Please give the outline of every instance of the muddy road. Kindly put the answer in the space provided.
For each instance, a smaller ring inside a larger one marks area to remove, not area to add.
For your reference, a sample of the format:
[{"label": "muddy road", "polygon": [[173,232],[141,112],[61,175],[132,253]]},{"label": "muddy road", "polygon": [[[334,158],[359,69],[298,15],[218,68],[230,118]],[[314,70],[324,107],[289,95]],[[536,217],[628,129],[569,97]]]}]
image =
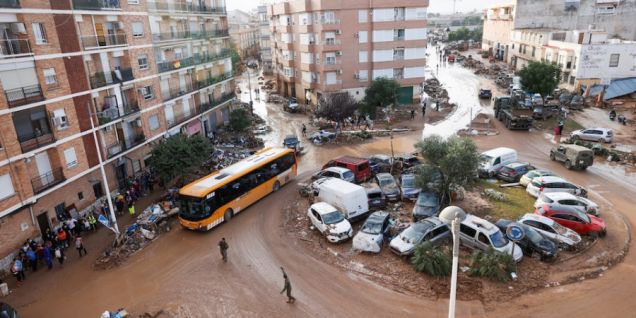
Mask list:
[{"label": "muddy road", "polygon": [[[104,310],[124,307],[135,313],[155,312],[161,309],[182,317],[447,317],[447,301],[424,299],[386,289],[353,273],[343,271],[303,252],[292,233],[285,233],[282,227],[285,215],[283,209],[292,200],[297,199],[297,185],[289,184],[279,192],[269,196],[238,215],[229,222],[207,233],[198,233],[184,230],[178,226],[145,249],[134,255],[121,267],[106,271],[93,271],[91,267],[95,252],[79,261],[70,263],[63,269],[28,280],[24,286],[15,291],[5,300],[17,307],[23,317],[98,317]],[[475,301],[458,303],[457,317],[630,317],[636,310],[636,304],[628,297],[636,290],[635,255],[630,252],[623,262],[599,278],[565,286],[546,289],[491,309]],[[501,135],[475,138],[481,150],[501,145],[516,148],[521,158],[553,171],[586,187],[612,204],[615,209],[623,213],[632,227],[636,224],[636,181],[633,175],[625,174],[621,169],[600,164],[589,168],[587,172],[572,172],[550,161],[547,155],[552,137],[539,132],[515,132],[506,130],[497,123]],[[305,144],[309,151],[301,158],[300,171],[305,177],[329,159],[343,154],[364,155],[389,152],[389,138],[375,138],[366,143],[347,146],[316,146]],[[255,103],[255,111],[265,117],[275,131],[265,136],[268,145],[279,146],[285,133],[300,134],[300,125],[307,117],[282,112],[274,106]],[[395,136],[394,145],[396,153],[409,152],[422,135],[421,130]],[[285,297],[279,293],[284,285],[279,266],[284,266],[289,275],[297,302],[293,305],[285,304]],[[224,236],[230,245],[228,263],[222,263],[216,244]],[[423,123],[412,124],[423,128]]]}]

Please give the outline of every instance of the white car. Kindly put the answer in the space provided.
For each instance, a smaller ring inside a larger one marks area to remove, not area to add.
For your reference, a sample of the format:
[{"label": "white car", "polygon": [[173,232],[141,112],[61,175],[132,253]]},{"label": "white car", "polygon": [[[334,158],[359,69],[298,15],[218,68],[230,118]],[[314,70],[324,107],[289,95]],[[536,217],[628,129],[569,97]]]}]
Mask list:
[{"label": "white car", "polygon": [[331,205],[323,202],[319,202],[310,206],[308,210],[308,216],[311,222],[318,231],[325,235],[330,242],[335,243],[349,239],[352,235],[352,228],[350,223],[345,219],[344,215]]},{"label": "white car", "polygon": [[463,245],[477,250],[486,251],[491,248],[498,252],[511,255],[516,262],[520,262],[523,257],[523,253],[518,244],[513,244],[501,231],[498,227],[488,221],[470,214],[460,223],[460,240]]},{"label": "white car", "polygon": [[590,141],[611,143],[613,139],[613,132],[611,129],[603,128],[590,128],[588,129],[578,130],[571,132],[571,138],[576,140],[578,139]]},{"label": "white car", "polygon": [[423,242],[427,241],[436,246],[451,239],[451,233],[449,227],[437,217],[429,217],[412,224],[398,235],[392,239],[389,245],[392,252],[401,256],[407,256],[413,254],[417,245]]},{"label": "white car", "polygon": [[537,170],[532,170],[528,172],[522,176],[519,182],[521,186],[527,187],[527,186],[534,178],[546,176],[555,176],[555,174],[548,170],[536,169]]},{"label": "white car", "polygon": [[385,238],[387,236],[391,226],[391,222],[389,213],[384,211],[376,211],[371,214],[364,223],[358,233],[354,236],[352,245],[354,250],[376,253],[379,253]]},{"label": "white car", "polygon": [[534,178],[527,186],[526,191],[531,195],[536,198],[542,193],[555,192],[567,192],[579,196],[587,197],[587,190],[564,179],[559,177],[553,176],[546,176],[542,177]]},{"label": "white car", "polygon": [[574,231],[559,224],[550,218],[535,214],[528,213],[519,219],[519,222],[535,228],[540,234],[553,241],[559,245],[568,249],[574,249],[581,243],[581,236]]},{"label": "white car", "polygon": [[334,177],[348,182],[355,183],[355,176],[352,171],[346,168],[340,167],[329,167],[317,172],[313,176],[312,174],[312,179],[315,180],[328,177]]},{"label": "white car", "polygon": [[553,207],[566,206],[570,206],[583,213],[591,214],[598,217],[600,209],[598,205],[589,199],[574,195],[570,193],[564,192],[549,192],[540,194],[534,204],[534,207],[537,208],[547,205]]}]

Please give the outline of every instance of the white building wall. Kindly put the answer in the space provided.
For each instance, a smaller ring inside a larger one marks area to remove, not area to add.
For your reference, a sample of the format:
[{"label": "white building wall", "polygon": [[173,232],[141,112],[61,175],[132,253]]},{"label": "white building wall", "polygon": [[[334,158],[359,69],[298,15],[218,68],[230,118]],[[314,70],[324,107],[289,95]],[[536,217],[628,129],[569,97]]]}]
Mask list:
[{"label": "white building wall", "polygon": [[404,68],[404,78],[412,78],[425,77],[425,67],[408,67]]},{"label": "white building wall", "polygon": [[422,59],[426,57],[425,55],[426,53],[426,48],[406,48],[405,51],[405,58],[406,60],[415,59]]},{"label": "white building wall", "polygon": [[[585,79],[600,78],[602,82],[609,83],[612,79],[616,79],[630,77],[636,77],[636,43],[626,43],[624,44],[612,44],[582,45],[580,52],[580,58],[578,58],[577,75],[577,79]],[[610,59],[613,54],[618,54],[619,58],[619,62],[617,67],[610,67]]]},{"label": "white building wall", "polygon": [[393,52],[392,48],[387,50],[374,50],[373,53],[373,62],[381,62],[392,61],[393,59]]},{"label": "white building wall", "polygon": [[422,40],[426,39],[427,28],[416,28],[414,29],[406,29],[405,32],[405,40]]},{"label": "white building wall", "polygon": [[391,68],[389,69],[377,69],[373,70],[373,78],[374,80],[380,77],[393,78],[393,69]]},{"label": "white building wall", "polygon": [[373,33],[372,41],[375,43],[380,42],[386,42],[393,41],[394,39],[394,31],[395,30],[392,29],[388,30],[374,30]]}]

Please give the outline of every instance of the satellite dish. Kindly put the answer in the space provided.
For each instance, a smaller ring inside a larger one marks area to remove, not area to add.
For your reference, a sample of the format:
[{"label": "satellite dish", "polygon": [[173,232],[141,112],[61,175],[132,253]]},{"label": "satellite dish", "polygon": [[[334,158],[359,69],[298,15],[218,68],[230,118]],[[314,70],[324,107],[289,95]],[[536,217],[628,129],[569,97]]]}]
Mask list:
[{"label": "satellite dish", "polygon": [[450,225],[454,219],[459,218],[460,222],[464,220],[466,217],[466,212],[462,209],[456,206],[448,206],[440,212],[439,217],[440,220],[445,223]]}]

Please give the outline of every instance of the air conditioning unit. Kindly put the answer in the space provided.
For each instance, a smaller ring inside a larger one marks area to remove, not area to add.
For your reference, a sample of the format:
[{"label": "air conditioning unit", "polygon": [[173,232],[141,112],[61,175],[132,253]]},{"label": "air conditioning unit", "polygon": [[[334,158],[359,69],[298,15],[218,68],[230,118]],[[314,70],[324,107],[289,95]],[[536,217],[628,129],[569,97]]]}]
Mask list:
[{"label": "air conditioning unit", "polygon": [[336,51],[336,56],[342,56],[342,51]]},{"label": "air conditioning unit", "polygon": [[334,32],[338,35],[341,35],[342,33],[343,32],[339,29]]}]

